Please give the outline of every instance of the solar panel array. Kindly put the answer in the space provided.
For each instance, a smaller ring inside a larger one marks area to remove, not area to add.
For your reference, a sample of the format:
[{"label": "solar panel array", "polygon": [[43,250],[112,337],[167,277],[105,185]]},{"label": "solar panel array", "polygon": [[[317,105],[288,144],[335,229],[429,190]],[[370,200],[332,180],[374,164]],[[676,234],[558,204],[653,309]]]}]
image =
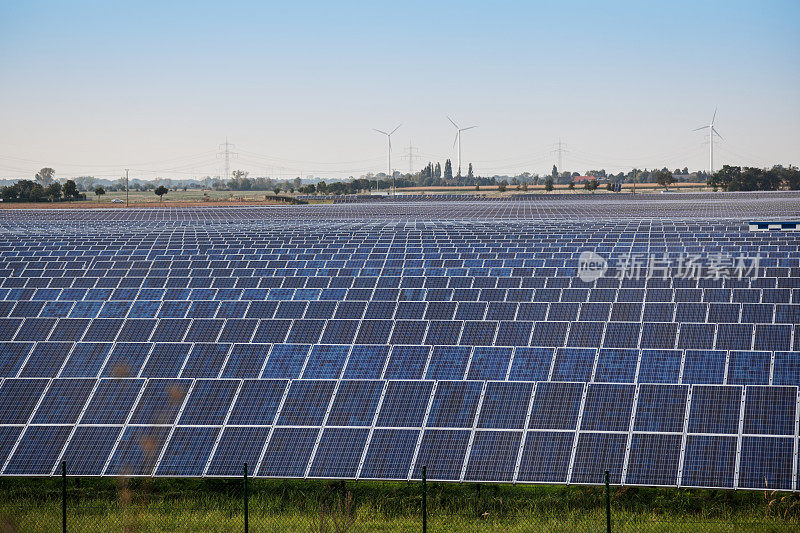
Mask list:
[{"label": "solar panel array", "polygon": [[[256,476],[402,480],[419,478],[422,464],[433,480],[535,483],[602,483],[605,469],[615,484],[797,490],[798,420],[800,413],[800,232],[748,232],[747,220],[672,217],[676,209],[689,214],[694,207],[674,200],[664,217],[653,211],[615,220],[596,213],[620,209],[615,203],[573,201],[556,209],[533,202],[418,204],[411,215],[399,215],[395,204],[362,204],[291,209],[223,209],[0,212],[0,475],[52,475],[64,459],[69,475],[239,476],[245,461]],[[669,257],[759,256],[759,268],[743,278],[702,275],[618,279],[614,267],[594,281],[578,277],[579,255],[589,249],[613,262],[636,253]],[[778,199],[717,203],[715,212],[757,207],[786,218],[792,207]],[[439,221],[443,213],[460,211],[462,217]]]}]

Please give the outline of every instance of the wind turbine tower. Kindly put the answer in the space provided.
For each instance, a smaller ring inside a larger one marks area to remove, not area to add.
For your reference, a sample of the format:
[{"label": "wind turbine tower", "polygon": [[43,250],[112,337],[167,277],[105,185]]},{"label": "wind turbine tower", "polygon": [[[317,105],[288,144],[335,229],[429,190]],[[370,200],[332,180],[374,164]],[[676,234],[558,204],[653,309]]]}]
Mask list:
[{"label": "wind turbine tower", "polygon": [[[395,133],[401,126],[403,124],[400,124],[390,132],[386,132],[381,130],[375,129],[373,130],[379,133],[384,134],[387,138],[388,143],[387,158],[387,177],[391,176],[392,180],[392,194],[394,195],[395,190],[394,179],[394,175],[392,171],[391,162],[391,135]],[[376,178],[376,191],[378,181]]]},{"label": "wind turbine tower", "polygon": [[461,177],[461,132],[474,128],[478,126],[472,126],[461,128],[448,116],[446,117],[456,129],[457,131],[453,146],[458,145],[458,156],[457,160],[458,166],[458,171],[457,175]]},{"label": "wind turbine tower", "polygon": [[712,119],[709,125],[698,128],[692,131],[698,131],[708,129],[709,131],[709,174],[713,174],[714,170],[713,154],[714,140],[714,135],[717,135],[720,139],[724,140],[723,138],[714,127],[715,117],[718,109],[715,109]]}]

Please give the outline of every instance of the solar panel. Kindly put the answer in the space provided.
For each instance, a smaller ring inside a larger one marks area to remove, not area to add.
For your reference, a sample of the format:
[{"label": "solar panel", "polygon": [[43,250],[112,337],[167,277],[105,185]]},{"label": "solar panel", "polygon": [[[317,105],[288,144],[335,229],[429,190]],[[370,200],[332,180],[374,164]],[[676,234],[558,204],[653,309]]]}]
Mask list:
[{"label": "solar panel", "polygon": [[[5,266],[0,310],[0,475],[50,475],[62,458],[74,475],[240,476],[245,461],[255,476],[416,480],[424,463],[431,480],[542,483],[602,483],[605,468],[615,484],[795,490],[800,350],[800,241],[788,232],[751,232],[740,216],[757,208],[746,202],[681,195],[681,199],[610,202],[599,195],[591,198],[421,202],[402,200],[304,207],[302,221],[295,208],[235,208],[149,210],[0,212],[0,256]],[[664,275],[633,275],[623,269],[631,254],[673,257],[759,254],[762,265],[745,276],[715,276],[706,264],[695,277],[671,269]],[[588,248],[608,259],[609,269],[596,280],[581,279],[578,258]],[[797,199],[771,198],[758,203],[776,215],[789,213]],[[85,237],[100,233],[108,237],[98,247]]]}]

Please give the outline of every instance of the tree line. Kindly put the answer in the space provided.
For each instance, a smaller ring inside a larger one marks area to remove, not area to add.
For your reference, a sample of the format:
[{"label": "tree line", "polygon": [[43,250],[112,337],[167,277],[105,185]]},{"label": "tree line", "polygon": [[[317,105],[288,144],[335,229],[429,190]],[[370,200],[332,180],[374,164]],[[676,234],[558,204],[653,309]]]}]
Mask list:
[{"label": "tree line", "polygon": [[800,190],[800,170],[795,166],[788,166],[776,165],[769,169],[725,165],[708,180],[708,184],[716,190],[721,189],[725,191],[764,191],[784,189]]}]

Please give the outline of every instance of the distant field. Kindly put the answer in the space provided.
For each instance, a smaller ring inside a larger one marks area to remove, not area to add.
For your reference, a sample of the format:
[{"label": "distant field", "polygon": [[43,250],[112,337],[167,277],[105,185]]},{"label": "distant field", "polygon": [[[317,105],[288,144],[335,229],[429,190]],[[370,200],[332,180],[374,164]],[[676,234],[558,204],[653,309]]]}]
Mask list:
[{"label": "distant field", "polygon": [[[128,200],[131,205],[152,207],[165,206],[196,206],[275,205],[285,205],[285,203],[274,198],[274,193],[266,191],[227,191],[189,189],[185,190],[171,190],[163,197],[163,201],[151,191],[130,191]],[[477,190],[473,187],[444,186],[440,187],[419,187],[397,188],[399,194],[458,194],[498,196],[508,196],[525,193],[534,194],[546,193],[544,185],[530,186],[526,192],[516,186],[508,186],[505,192],[499,192],[497,186],[483,186]],[[113,203],[114,199],[126,200],[126,193],[122,191],[110,191],[98,197],[89,191],[86,201],[65,202],[15,203],[0,203],[0,208],[98,208],[125,207],[126,203]],[[679,183],[669,187],[672,192],[710,190],[705,183]],[[588,194],[582,185],[576,185],[574,190],[570,190],[566,185],[556,185],[553,191],[546,194]],[[636,184],[636,192],[652,194],[661,192],[662,188],[655,183]],[[633,190],[632,184],[624,184],[622,192],[628,193]],[[593,194],[612,194],[604,188],[599,188]],[[309,203],[329,203],[329,201],[312,201]],[[298,196],[286,193],[281,192],[281,196]]]}]

